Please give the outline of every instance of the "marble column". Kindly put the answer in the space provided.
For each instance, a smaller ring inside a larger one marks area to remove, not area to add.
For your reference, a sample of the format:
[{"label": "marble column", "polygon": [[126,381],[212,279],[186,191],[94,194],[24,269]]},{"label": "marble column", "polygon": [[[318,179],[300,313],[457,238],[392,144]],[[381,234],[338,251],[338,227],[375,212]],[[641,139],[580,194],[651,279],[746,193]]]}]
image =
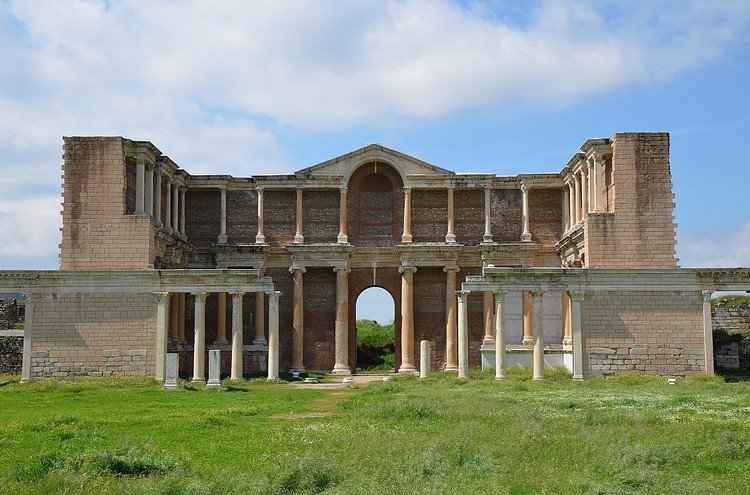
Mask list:
[{"label": "marble column", "polygon": [[220,190],[220,232],[217,239],[217,244],[226,244],[228,240],[227,231],[227,189],[223,186]]},{"label": "marble column", "polygon": [[522,239],[521,237],[522,242],[532,242],[532,234],[530,233],[529,218],[529,212],[528,197],[529,189],[527,185],[523,182],[521,183],[522,201],[522,228],[523,226]]},{"label": "marble column", "polygon": [[593,159],[593,180],[595,205],[594,206],[594,212],[600,213],[605,211],[605,199],[603,194],[605,185],[603,178],[603,169],[602,158],[599,154],[594,154]]},{"label": "marble column", "polygon": [[173,234],[178,237],[181,235],[179,221],[179,186],[176,178],[174,178],[172,186],[172,224]]},{"label": "marble column", "polygon": [[573,177],[575,191],[575,195],[574,216],[575,225],[579,224],[581,220],[581,185],[580,178],[578,174],[574,174]]},{"label": "marble column", "polygon": [[463,291],[458,291],[457,296],[458,322],[458,377],[468,379],[469,361],[469,340],[468,323],[467,292]]},{"label": "marble column", "polygon": [[483,236],[483,243],[493,243],[493,238],[491,228],[491,187],[484,187],[484,208],[485,230]]},{"label": "marble column", "polygon": [[214,345],[227,345],[226,330],[226,316],[227,296],[226,292],[219,292],[217,295],[217,327],[216,338],[214,341]]},{"label": "marble column", "polygon": [[165,210],[164,217],[165,224],[164,222],[163,228],[167,233],[171,234],[173,231],[171,223],[171,219],[172,215],[171,213],[172,197],[172,187],[171,179],[167,178],[165,185],[164,210]]},{"label": "marble column", "polygon": [[562,291],[561,295],[562,313],[561,320],[562,318],[562,329],[563,331],[562,344],[564,348],[568,348],[572,345],[571,328],[571,315],[570,311],[571,301],[569,293],[566,291]]},{"label": "marble column", "polygon": [[293,275],[293,281],[294,285],[293,294],[293,317],[292,340],[292,362],[290,371],[305,372],[304,361],[304,296],[303,275],[307,270],[301,266],[292,266],[289,270]]},{"label": "marble column", "polygon": [[232,292],[232,336],[231,359],[231,372],[230,376],[232,380],[238,380],[243,378],[243,356],[244,352],[243,343],[243,300],[244,292]]},{"label": "marble column", "polygon": [[206,292],[194,293],[195,307],[194,316],[195,320],[194,341],[193,371],[192,382],[205,382],[205,305],[207,294]]},{"label": "marble column", "polygon": [[568,188],[569,192],[569,202],[568,207],[569,227],[571,231],[574,228],[576,223],[575,220],[575,190],[572,178],[569,178],[566,184]]},{"label": "marble column", "polygon": [[398,371],[400,373],[413,373],[416,369],[413,358],[414,354],[413,285],[413,276],[417,268],[412,266],[401,265],[398,270],[402,277],[401,312],[401,355],[402,353],[401,365]]},{"label": "marble column", "polygon": [[495,359],[496,379],[501,380],[506,378],[506,337],[505,314],[505,303],[507,291],[495,291],[494,295],[495,305]]},{"label": "marble column", "polygon": [[446,362],[444,371],[450,372],[458,370],[457,357],[457,320],[456,275],[459,270],[459,267],[444,267],[443,269],[446,274],[446,357],[445,355]]},{"label": "marble column", "polygon": [[533,380],[540,380],[544,378],[544,330],[543,307],[543,292],[539,291],[537,292],[532,292],[533,302]]},{"label": "marble column", "polygon": [[451,185],[447,190],[447,214],[448,218],[447,231],[445,238],[446,243],[456,243],[455,228],[455,219],[454,196],[454,189]]},{"label": "marble column", "polygon": [[347,187],[340,187],[340,200],[339,223],[339,233],[337,237],[337,242],[341,244],[348,244],[347,225]]},{"label": "marble column", "polygon": [[178,341],[183,344],[187,343],[186,337],[185,326],[185,318],[186,312],[185,308],[186,302],[186,293],[178,293],[177,296],[178,312],[177,321],[178,337]]},{"label": "marble column", "polygon": [[[156,357],[155,372],[155,377],[157,381],[163,382],[165,378],[165,373],[167,346],[167,333],[168,329],[167,322],[169,311],[170,313],[169,302],[170,296],[168,292],[157,292],[156,340],[156,346],[155,353]],[[29,319],[28,297],[27,299],[26,318]]]},{"label": "marble column", "polygon": [[522,340],[522,345],[533,345],[533,322],[534,318],[533,313],[533,301],[529,292],[522,292],[522,329],[523,333]]},{"label": "marble column", "polygon": [[304,244],[303,225],[303,190],[300,186],[296,190],[296,231],[293,242],[296,244]]},{"label": "marble column", "polygon": [[181,240],[187,241],[186,226],[185,227],[186,219],[185,211],[186,209],[186,186],[179,187],[179,227],[180,233],[179,235]]},{"label": "marble column", "polygon": [[257,187],[257,219],[258,229],[255,240],[257,244],[265,244],[264,225],[264,189],[261,187]]},{"label": "marble column", "polygon": [[569,292],[571,304],[570,312],[571,333],[573,360],[573,380],[583,380],[583,356],[582,333],[581,302],[584,298],[584,292]]},{"label": "marble column", "polygon": [[[31,355],[32,349],[34,310],[36,295],[27,293],[25,296],[26,301],[25,306],[25,311],[23,337],[23,348],[21,378],[21,383],[25,383],[31,379],[32,361]],[[161,334],[164,342],[166,338],[166,330],[162,328],[162,333],[159,333],[158,319],[157,322],[157,349],[159,349],[159,337]],[[158,361],[157,359],[156,379],[159,377],[158,371]],[[165,316],[162,319],[162,327],[165,323]],[[166,342],[162,345],[166,353]]]},{"label": "marble column", "polygon": [[581,177],[582,201],[582,219],[586,217],[589,212],[589,187],[587,173],[585,161],[580,171]]},{"label": "marble column", "polygon": [[486,291],[483,294],[484,333],[482,345],[485,346],[494,346],[495,342],[494,333],[495,335],[494,296],[493,292]]},{"label": "marble column", "polygon": [[162,168],[161,164],[157,164],[154,168],[155,179],[154,204],[154,226],[160,229],[163,227],[162,216]]},{"label": "marble column", "polygon": [[715,371],[714,366],[713,335],[712,329],[711,298],[713,292],[708,290],[702,291],[703,301],[704,341],[704,351],[705,373],[708,375],[713,375]]},{"label": "marble column", "polygon": [[265,294],[262,292],[257,292],[255,298],[255,335],[253,343],[255,345],[266,345],[267,341],[265,335]]},{"label": "marble column", "polygon": [[169,309],[170,307],[169,319],[168,334],[169,340],[175,341],[175,342],[179,341],[179,305],[178,300],[179,294],[171,294],[170,299]]},{"label": "marble column", "polygon": [[403,230],[401,242],[404,243],[412,243],[411,224],[411,188],[407,186],[404,190],[404,200],[403,223]]},{"label": "marble column", "polygon": [[144,157],[140,156],[136,160],[136,201],[134,215],[145,215],[145,164]]},{"label": "marble column", "polygon": [[279,300],[280,292],[274,292],[269,294],[269,327],[268,350],[268,380],[278,379],[279,375]]},{"label": "marble column", "polygon": [[569,220],[569,203],[570,199],[568,189],[566,186],[563,186],[563,194],[562,215],[562,219],[563,233],[570,231]]},{"label": "marble column", "polygon": [[146,168],[145,183],[145,201],[144,207],[146,215],[153,215],[153,207],[154,183],[153,185],[154,173],[153,166],[148,166],[148,164]]},{"label": "marble column", "polygon": [[336,273],[336,304],[335,327],[335,363],[331,374],[344,375],[350,375],[351,371],[348,358],[349,348],[348,340],[349,332],[348,324],[349,320],[349,295],[348,280],[349,268],[345,267],[337,267],[333,269]]}]

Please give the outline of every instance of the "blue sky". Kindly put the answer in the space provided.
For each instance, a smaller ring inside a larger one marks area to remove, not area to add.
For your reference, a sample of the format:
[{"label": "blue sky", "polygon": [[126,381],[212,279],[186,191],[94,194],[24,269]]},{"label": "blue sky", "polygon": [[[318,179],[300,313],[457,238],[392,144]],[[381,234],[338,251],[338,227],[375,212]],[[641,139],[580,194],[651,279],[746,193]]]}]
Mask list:
[{"label": "blue sky", "polygon": [[680,266],[750,266],[750,166],[746,149],[750,135],[750,2],[725,0],[609,0],[502,1],[394,0],[262,2],[224,1],[0,1],[0,269],[49,269],[57,267],[62,135],[118,135],[152,142],[190,173],[229,173],[236,176],[293,171],[377,142],[436,165],[461,172],[491,172],[500,175],[559,171],[587,138],[608,137],[619,131],[670,131]]}]

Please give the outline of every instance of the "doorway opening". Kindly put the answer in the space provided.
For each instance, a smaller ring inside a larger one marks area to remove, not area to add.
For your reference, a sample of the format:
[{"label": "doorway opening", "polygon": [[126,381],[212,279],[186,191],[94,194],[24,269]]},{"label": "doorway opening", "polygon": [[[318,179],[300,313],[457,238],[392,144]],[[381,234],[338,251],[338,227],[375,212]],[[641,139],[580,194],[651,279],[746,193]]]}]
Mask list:
[{"label": "doorway opening", "polygon": [[395,367],[395,306],[393,298],[389,292],[379,287],[370,287],[359,294],[356,301],[356,373],[379,372],[392,372]]}]

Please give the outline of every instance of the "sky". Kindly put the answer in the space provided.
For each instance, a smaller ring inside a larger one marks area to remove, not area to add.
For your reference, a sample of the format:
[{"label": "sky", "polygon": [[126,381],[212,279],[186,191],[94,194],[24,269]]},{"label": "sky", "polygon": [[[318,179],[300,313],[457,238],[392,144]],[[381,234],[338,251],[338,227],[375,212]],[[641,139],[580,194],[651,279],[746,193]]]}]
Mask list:
[{"label": "sky", "polygon": [[684,267],[750,267],[750,164],[746,147],[750,141],[750,2],[743,0],[366,0],[224,1],[220,0],[0,1],[0,269],[57,269],[61,195],[62,135],[120,135],[135,140],[148,140],[191,174],[217,173],[243,177],[257,174],[293,172],[376,142],[451,171],[513,175],[532,172],[559,172],[587,139],[623,132],[665,131],[671,133],[671,166],[675,196],[679,264]]}]

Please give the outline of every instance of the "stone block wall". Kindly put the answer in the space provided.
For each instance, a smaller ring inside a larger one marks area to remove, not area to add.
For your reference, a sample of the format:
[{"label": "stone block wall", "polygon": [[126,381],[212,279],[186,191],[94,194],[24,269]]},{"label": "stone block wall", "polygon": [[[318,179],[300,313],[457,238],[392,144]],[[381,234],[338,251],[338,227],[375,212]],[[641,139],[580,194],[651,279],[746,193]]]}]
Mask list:
[{"label": "stone block wall", "polygon": [[23,351],[23,337],[10,337],[0,336],[0,374],[21,374]]},{"label": "stone block wall", "polygon": [[702,373],[705,369],[702,305],[702,294],[698,292],[650,292],[646,291],[624,292],[609,291],[588,293],[582,305],[584,368],[586,376],[608,375],[623,371],[639,371],[651,374],[684,376]]},{"label": "stone block wall", "polygon": [[31,359],[31,377],[78,375],[103,376],[142,376],[153,375],[155,368],[155,357],[154,352],[156,335],[155,326],[156,304],[154,295],[105,294],[95,295],[79,294],[41,297],[35,305]]},{"label": "stone block wall", "polygon": [[722,344],[714,342],[714,353],[715,367],[724,369],[750,371],[750,335],[745,335],[738,341]]},{"label": "stone block wall", "polygon": [[120,137],[65,137],[64,142],[64,172],[63,195],[64,199],[62,237],[60,248],[60,270],[105,270],[146,269],[154,259],[154,249],[152,220],[150,216],[135,216],[128,214],[126,195],[128,189],[124,139]]},{"label": "stone block wall", "polygon": [[677,266],[675,233],[676,227],[673,216],[674,198],[672,191],[669,157],[669,135],[665,133],[618,133],[612,139],[612,157],[610,171],[605,176],[611,176],[611,184],[602,186],[608,189],[609,206],[607,213],[589,213],[586,223],[585,238],[585,249],[587,257],[587,267],[664,268],[673,268]]}]

